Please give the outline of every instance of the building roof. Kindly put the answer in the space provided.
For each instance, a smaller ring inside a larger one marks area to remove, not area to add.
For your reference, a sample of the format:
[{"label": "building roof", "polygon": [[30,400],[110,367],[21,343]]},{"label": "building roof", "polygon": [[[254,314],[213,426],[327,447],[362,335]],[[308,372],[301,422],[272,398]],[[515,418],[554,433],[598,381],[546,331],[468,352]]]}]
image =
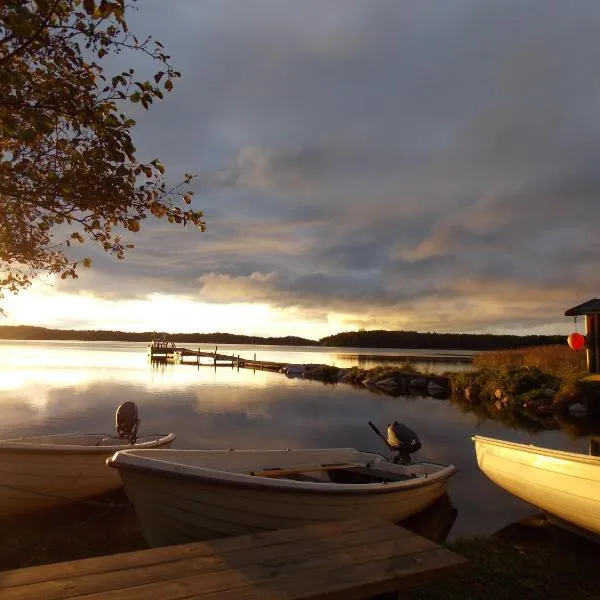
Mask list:
[{"label": "building roof", "polygon": [[600,299],[594,298],[576,306],[569,309],[565,312],[565,316],[574,316],[590,314],[600,314]]}]

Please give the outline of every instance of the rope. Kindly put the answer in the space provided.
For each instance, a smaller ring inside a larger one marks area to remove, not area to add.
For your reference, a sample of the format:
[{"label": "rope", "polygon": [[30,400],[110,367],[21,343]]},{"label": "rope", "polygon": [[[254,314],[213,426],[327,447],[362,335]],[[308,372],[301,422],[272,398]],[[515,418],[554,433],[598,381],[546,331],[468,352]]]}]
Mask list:
[{"label": "rope", "polygon": [[120,503],[102,502],[82,499],[74,498],[70,498],[50,493],[16,487],[5,484],[0,484],[0,487],[13,491],[60,500],[71,503],[79,503],[92,506],[96,506],[106,508],[131,508],[133,505],[129,503]]}]

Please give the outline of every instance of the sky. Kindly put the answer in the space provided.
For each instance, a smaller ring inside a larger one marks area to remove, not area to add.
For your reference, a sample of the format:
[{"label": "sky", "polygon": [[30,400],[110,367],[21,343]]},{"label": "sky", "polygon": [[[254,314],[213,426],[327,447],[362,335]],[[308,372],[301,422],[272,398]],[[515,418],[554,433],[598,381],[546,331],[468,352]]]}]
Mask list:
[{"label": "sky", "polygon": [[[117,261],[89,247],[84,251],[94,262],[76,281],[38,281],[27,291],[5,300],[6,324],[29,324],[61,328],[185,332],[228,332],[255,335],[299,335],[313,339],[359,328],[450,332],[563,333],[582,328],[563,316],[565,310],[600,294],[600,19],[598,0],[411,1],[393,0],[180,0],[167,5],[161,0],[141,0],[127,18],[130,29],[141,36],[151,34],[165,45],[182,77],[166,100],[147,112],[137,106],[134,142],[142,159],[160,158],[175,181],[184,172],[196,173],[194,207],[204,210],[208,228],[204,233],[159,221],[145,223],[125,261]],[[115,66],[151,69],[153,65],[123,53]]]}]

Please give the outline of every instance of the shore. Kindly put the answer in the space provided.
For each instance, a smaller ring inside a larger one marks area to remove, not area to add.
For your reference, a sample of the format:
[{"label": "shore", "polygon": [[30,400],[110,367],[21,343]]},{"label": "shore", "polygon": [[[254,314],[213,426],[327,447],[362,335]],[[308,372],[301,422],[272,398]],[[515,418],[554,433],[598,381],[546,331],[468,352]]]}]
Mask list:
[{"label": "shore", "polygon": [[[540,515],[513,524],[491,536],[457,540],[445,545],[470,560],[466,575],[410,589],[401,597],[412,600],[475,599],[497,600],[528,599],[600,598],[600,578],[597,571],[600,560],[600,545],[563,531],[550,524]],[[75,504],[17,518],[0,520],[3,537],[3,550],[0,554],[0,570],[4,570],[143,549],[147,546],[132,508],[110,508],[81,504]],[[439,523],[432,528],[436,518],[427,515],[404,525],[427,537],[446,536],[445,525],[449,502],[445,503],[442,511],[436,510]],[[98,500],[119,504],[127,503],[124,492],[120,490],[103,496]]]}]

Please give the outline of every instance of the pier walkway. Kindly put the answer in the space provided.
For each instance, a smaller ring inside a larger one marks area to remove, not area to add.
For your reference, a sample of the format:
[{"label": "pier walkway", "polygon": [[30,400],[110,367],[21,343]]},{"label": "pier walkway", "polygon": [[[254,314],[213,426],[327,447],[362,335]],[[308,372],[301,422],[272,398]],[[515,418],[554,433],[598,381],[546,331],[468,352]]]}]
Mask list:
[{"label": "pier walkway", "polygon": [[173,363],[196,365],[223,366],[227,366],[260,370],[278,371],[282,368],[288,366],[288,363],[257,360],[254,352],[254,359],[247,359],[240,356],[228,355],[217,353],[217,346],[213,352],[203,351],[199,348],[196,350],[177,346],[174,342],[154,341],[147,346],[147,354],[150,359],[156,361],[163,361]]},{"label": "pier walkway", "polygon": [[361,599],[383,594],[395,594],[400,590],[460,572],[466,567],[466,560],[430,541],[384,520],[371,519],[335,522],[159,548],[0,572],[0,600],[250,600],[296,600]]}]

